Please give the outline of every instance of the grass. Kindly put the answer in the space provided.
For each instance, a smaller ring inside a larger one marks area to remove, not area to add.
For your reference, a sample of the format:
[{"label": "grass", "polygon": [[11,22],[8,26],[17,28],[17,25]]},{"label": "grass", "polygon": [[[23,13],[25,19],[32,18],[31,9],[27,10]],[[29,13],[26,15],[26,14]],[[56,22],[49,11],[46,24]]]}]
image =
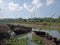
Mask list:
[{"label": "grass", "polygon": [[40,45],[44,45],[43,41],[39,38],[35,36],[32,36],[32,41]]},{"label": "grass", "polygon": [[17,38],[20,36],[15,36],[11,41],[11,45],[26,45],[27,37],[19,39]]},{"label": "grass", "polygon": [[22,38],[22,39],[17,40],[19,39],[14,39],[11,41],[11,45],[26,45],[26,38]]},{"label": "grass", "polygon": [[[21,23],[20,25],[26,26],[26,27],[32,27],[32,28],[36,28],[40,30],[57,30],[60,33],[60,26],[58,25],[58,23],[56,23],[56,24],[55,23],[52,23],[53,25],[42,25],[42,24],[37,25],[37,24]],[[55,24],[55,25],[54,25]],[[56,26],[55,26],[56,25]]]},{"label": "grass", "polygon": [[[29,22],[31,23],[27,22],[29,23],[25,22],[19,23],[13,23],[13,22],[10,24],[18,24],[28,27],[36,28],[40,30],[58,30],[59,33],[60,31],[60,23],[56,23],[44,22],[31,22],[33,23]],[[9,40],[7,40],[5,41],[6,45],[10,45],[8,44],[13,45],[26,45],[27,37],[26,38],[18,39],[19,36],[15,36],[13,39]],[[43,45],[42,40],[38,38],[33,36],[32,39],[32,41],[38,43],[38,44],[42,44]],[[4,24],[5,24],[5,23],[4,22]],[[7,24],[7,23],[6,22],[6,24]],[[1,24],[0,23],[0,25],[1,25]]]},{"label": "grass", "polygon": [[16,35],[17,36],[15,36],[11,39],[8,41],[9,40],[5,40],[5,45],[26,45],[26,44],[28,37],[23,37],[25,38],[17,39],[20,37]]},{"label": "grass", "polygon": [[60,23],[54,22],[13,22],[15,23],[11,22],[7,22],[9,23],[6,22],[4,23],[0,23],[0,25],[3,24],[15,24],[22,25],[28,27],[36,28],[40,30],[57,30],[60,34]]}]

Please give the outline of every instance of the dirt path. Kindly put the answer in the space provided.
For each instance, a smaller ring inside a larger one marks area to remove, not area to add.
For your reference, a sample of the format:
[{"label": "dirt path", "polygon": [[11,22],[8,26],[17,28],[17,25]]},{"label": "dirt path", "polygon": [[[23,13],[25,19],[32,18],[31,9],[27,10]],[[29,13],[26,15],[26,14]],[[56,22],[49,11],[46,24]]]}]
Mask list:
[{"label": "dirt path", "polygon": [[48,38],[40,37],[40,39],[42,39],[45,44],[48,45],[56,45],[53,41],[46,39]]}]

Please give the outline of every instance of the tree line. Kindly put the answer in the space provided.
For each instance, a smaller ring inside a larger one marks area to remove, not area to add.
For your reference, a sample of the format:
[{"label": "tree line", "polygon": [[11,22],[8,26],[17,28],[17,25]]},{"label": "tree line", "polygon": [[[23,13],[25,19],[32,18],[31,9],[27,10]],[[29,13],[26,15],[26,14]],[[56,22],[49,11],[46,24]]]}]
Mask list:
[{"label": "tree line", "polygon": [[23,19],[24,18],[12,19],[0,19],[0,22],[60,22],[60,16],[57,18],[46,18],[48,17],[44,18],[35,18],[37,17],[33,18]]}]

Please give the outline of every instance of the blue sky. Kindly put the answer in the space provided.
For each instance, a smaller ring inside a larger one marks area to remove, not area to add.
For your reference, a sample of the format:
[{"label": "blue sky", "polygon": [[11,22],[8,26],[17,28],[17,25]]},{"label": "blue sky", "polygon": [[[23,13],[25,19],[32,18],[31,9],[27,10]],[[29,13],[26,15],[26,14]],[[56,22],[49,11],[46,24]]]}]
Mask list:
[{"label": "blue sky", "polygon": [[[47,17],[51,17],[52,15],[56,15],[53,17],[57,17],[60,16],[60,0],[0,0],[0,9],[1,7],[0,14],[0,19],[3,18],[29,18],[33,17],[31,18],[36,17],[41,17],[42,18]],[[35,15],[34,16],[34,14],[35,14]]]}]

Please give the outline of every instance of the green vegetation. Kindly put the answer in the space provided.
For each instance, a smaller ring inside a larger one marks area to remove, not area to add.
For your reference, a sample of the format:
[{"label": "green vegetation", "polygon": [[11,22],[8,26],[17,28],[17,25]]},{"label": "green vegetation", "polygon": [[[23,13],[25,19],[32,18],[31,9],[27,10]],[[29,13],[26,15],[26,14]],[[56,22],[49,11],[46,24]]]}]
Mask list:
[{"label": "green vegetation", "polygon": [[8,24],[17,24],[20,25],[18,24],[29,27],[36,28],[40,30],[44,29],[47,30],[58,30],[60,33],[60,16],[57,18],[34,18],[24,19],[20,18],[16,19],[0,19],[0,25],[5,24],[3,25]]},{"label": "green vegetation", "polygon": [[16,19],[0,19],[0,24],[8,24],[6,23],[17,24],[15,23],[20,24],[32,24],[39,25],[48,26],[46,25],[51,26],[60,26],[60,16],[57,18],[46,18],[48,17],[44,18],[34,18],[24,19],[20,18]]},{"label": "green vegetation", "polygon": [[34,36],[32,36],[32,41],[38,44],[43,45],[44,45],[43,41],[38,37]]},{"label": "green vegetation", "polygon": [[17,38],[20,36],[15,36],[11,41],[11,45],[26,45],[27,37],[19,39]]},{"label": "green vegetation", "polygon": [[57,18],[46,18],[48,17],[44,18],[32,18],[24,19],[20,18],[16,19],[0,19],[0,22],[8,22],[6,23],[11,22],[9,23],[14,22],[18,22],[16,23],[23,22],[55,22],[55,23],[59,22],[60,24],[60,16]]},{"label": "green vegetation", "polygon": [[29,38],[26,37],[19,39],[19,36],[15,35],[17,36],[15,36],[11,39],[9,40],[5,40],[4,44],[5,43],[4,45],[26,45],[27,39]]},{"label": "green vegetation", "polygon": [[14,39],[11,41],[11,45],[26,45],[26,40],[27,39],[23,38],[21,39],[17,40],[19,39]]},{"label": "green vegetation", "polygon": [[[21,23],[21,25],[28,27],[37,28],[35,29],[44,30],[57,30],[60,34],[60,26],[56,26],[50,25],[42,25],[38,24],[40,25],[34,24],[29,24]],[[54,24],[54,23],[53,22],[53,24]],[[57,24],[56,23],[56,25],[57,25]]]},{"label": "green vegetation", "polygon": [[[41,29],[46,30],[58,30],[60,33],[60,16],[57,18],[35,18],[23,19],[22,18],[16,19],[0,19],[0,25],[4,24],[3,25],[11,23],[9,24],[18,24],[28,27],[36,28],[40,30],[43,30]],[[5,40],[4,42],[5,44],[3,45],[26,45],[26,42],[28,38],[27,37],[25,38],[18,39],[19,36],[15,36],[15,37],[12,38],[14,39]],[[37,43],[43,45],[43,43],[41,39],[37,37],[33,36],[32,39],[32,41]]]}]

